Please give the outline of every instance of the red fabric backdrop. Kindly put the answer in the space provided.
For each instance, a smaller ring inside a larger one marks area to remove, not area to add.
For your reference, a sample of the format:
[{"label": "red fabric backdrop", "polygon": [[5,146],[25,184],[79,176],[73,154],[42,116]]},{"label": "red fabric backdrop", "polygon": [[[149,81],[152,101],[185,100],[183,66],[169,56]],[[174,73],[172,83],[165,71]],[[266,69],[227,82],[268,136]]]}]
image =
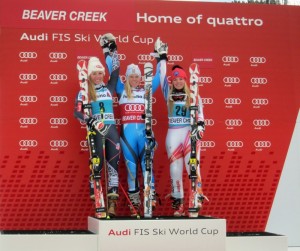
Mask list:
[{"label": "red fabric backdrop", "polygon": [[[104,59],[98,43],[101,34],[111,32],[117,37],[121,63],[121,74],[124,78],[126,66],[131,63],[139,64],[142,69],[144,62],[155,60],[148,55],[153,49],[155,39],[159,37],[169,45],[168,71],[175,64],[180,64],[187,70],[191,62],[197,62],[201,69],[199,88],[204,104],[204,111],[207,125],[200,160],[204,191],[211,201],[204,206],[202,214],[227,219],[227,231],[264,231],[285,159],[299,107],[300,23],[299,7],[185,2],[133,1],[52,1],[48,3],[33,1],[2,0],[0,4],[1,31],[0,35],[1,53],[0,83],[1,87],[1,116],[0,229],[83,229],[87,227],[87,216],[93,214],[93,203],[89,200],[88,179],[88,154],[85,142],[85,129],[73,116],[74,98],[79,89],[75,62],[80,58],[94,55]],[[167,113],[161,92],[157,91],[154,96],[154,129],[159,145],[154,161],[158,192],[163,203],[157,207],[156,215],[171,215],[170,202],[166,197],[170,192],[169,169],[165,148],[165,138],[167,127]],[[119,215],[128,215],[129,211],[122,192],[118,210]],[[120,167],[120,180],[123,187],[127,189],[125,167],[122,161]],[[118,113],[117,102],[114,110]]]}]

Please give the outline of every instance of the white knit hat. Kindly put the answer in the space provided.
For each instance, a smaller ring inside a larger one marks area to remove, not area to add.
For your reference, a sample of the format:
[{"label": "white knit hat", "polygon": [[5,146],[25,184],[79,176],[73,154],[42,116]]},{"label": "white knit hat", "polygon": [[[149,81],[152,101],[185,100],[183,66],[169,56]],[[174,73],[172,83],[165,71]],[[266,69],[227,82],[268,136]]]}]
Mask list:
[{"label": "white knit hat", "polygon": [[139,65],[131,64],[127,66],[126,75],[127,78],[129,75],[136,74],[139,76],[141,76],[141,72],[138,66]]},{"label": "white knit hat", "polygon": [[88,75],[89,77],[91,73],[95,71],[98,71],[103,72],[104,76],[105,74],[105,69],[98,58],[96,57],[92,57],[89,59],[88,66]]}]

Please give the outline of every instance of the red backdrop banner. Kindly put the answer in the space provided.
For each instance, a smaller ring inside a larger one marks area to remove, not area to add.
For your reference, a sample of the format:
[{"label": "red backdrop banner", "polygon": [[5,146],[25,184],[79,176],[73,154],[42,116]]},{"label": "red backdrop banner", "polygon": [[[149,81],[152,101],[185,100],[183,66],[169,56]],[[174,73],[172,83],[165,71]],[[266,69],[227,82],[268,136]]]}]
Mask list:
[{"label": "red backdrop banner", "polygon": [[[87,215],[93,215],[93,205],[89,198],[89,184],[88,151],[85,139],[85,128],[73,116],[74,99],[79,89],[76,67],[77,59],[98,56],[104,60],[98,41],[103,33],[111,32],[116,36],[121,66],[121,76],[124,80],[126,66],[131,63],[139,64],[140,68],[148,61],[156,62],[150,54],[153,50],[155,40],[158,36],[169,45],[168,72],[174,64],[179,64],[187,70],[191,63],[196,62],[200,67],[199,89],[204,105],[205,120],[207,125],[202,147],[200,163],[203,180],[203,189],[211,202],[205,204],[202,214],[227,219],[227,231],[264,231],[280,177],[299,109],[300,21],[299,8],[288,6],[156,1],[105,1],[87,0],[45,2],[34,0],[30,1],[0,0],[1,84],[1,116],[0,229],[14,230],[19,229],[83,229],[87,227]],[[154,161],[157,190],[162,202],[158,207],[155,216],[171,215],[169,171],[168,161],[165,149],[165,139],[167,128],[167,112],[160,89],[154,94],[153,103],[154,131],[159,144]],[[121,192],[118,210],[118,215],[129,215],[129,210],[124,196]],[[120,183],[127,189],[125,164],[120,162]],[[117,98],[114,105],[119,126]]]}]

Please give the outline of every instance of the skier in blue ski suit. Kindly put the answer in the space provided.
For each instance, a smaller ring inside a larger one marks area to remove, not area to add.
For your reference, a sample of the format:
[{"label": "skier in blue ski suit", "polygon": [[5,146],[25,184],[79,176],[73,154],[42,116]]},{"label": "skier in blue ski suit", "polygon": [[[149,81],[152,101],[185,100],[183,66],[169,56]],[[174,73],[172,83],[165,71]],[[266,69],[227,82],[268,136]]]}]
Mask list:
[{"label": "skier in blue ski suit", "polygon": [[[139,214],[141,202],[140,195],[140,187],[138,179],[138,170],[140,165],[143,175],[145,174],[145,145],[146,141],[145,130],[145,121],[144,117],[145,109],[144,103],[145,89],[140,86],[141,78],[141,72],[138,66],[139,65],[131,64],[127,66],[126,75],[126,83],[118,82],[116,91],[119,99],[119,105],[121,113],[122,128],[121,129],[121,147],[127,169],[128,195],[132,205],[129,205],[132,218],[138,214]],[[153,93],[156,91],[160,84],[160,62],[158,62],[155,76],[153,77],[152,88]],[[152,169],[152,179],[150,192],[153,199],[152,203],[153,211],[156,205],[156,198],[153,170]],[[156,144],[154,139],[153,144]]]}]

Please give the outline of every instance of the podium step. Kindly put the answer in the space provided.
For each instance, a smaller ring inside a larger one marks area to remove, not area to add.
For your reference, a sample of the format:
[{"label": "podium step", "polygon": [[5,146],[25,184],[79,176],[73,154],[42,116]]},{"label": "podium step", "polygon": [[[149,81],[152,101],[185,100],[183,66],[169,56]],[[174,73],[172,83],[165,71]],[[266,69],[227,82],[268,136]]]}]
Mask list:
[{"label": "podium step", "polygon": [[264,232],[247,233],[226,233],[226,220],[207,217],[200,217],[195,219],[167,217],[163,218],[145,219],[118,218],[107,220],[99,220],[92,217],[88,217],[88,230],[63,230],[45,231],[41,230],[33,231],[0,231],[0,250],[3,251],[108,251],[130,250],[157,251],[183,251],[199,251],[203,250],[208,251],[288,251],[287,236]]},{"label": "podium step", "polygon": [[148,219],[135,219],[121,218],[106,220],[99,220],[90,216],[88,219],[88,229],[92,232],[98,235],[98,243],[99,241],[98,251],[109,251],[113,249],[115,251],[132,250],[132,246],[144,251],[163,251],[167,250],[174,251],[194,251],[198,250],[213,251],[225,251],[226,247],[226,219],[216,219],[208,217],[190,218],[184,218],[164,217]]}]

